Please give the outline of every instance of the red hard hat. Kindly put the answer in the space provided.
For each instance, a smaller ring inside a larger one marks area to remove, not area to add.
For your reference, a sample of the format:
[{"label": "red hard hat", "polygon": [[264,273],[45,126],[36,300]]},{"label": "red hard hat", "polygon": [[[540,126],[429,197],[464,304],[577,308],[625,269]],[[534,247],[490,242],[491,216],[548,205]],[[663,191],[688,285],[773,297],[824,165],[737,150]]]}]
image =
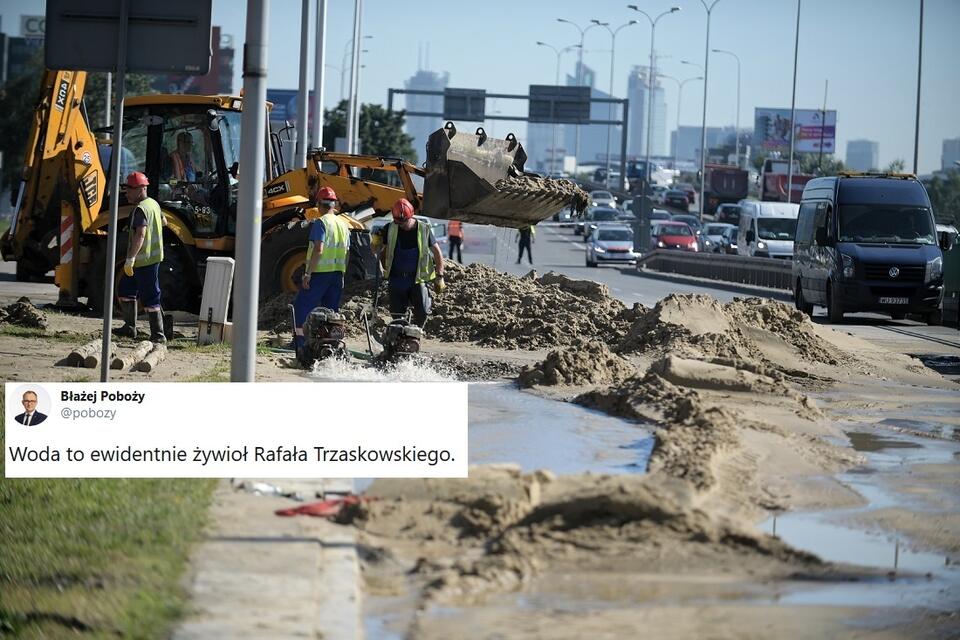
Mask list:
[{"label": "red hard hat", "polygon": [[392,206],[392,214],[394,218],[406,219],[414,217],[414,209],[412,204],[405,198],[401,198]]},{"label": "red hard hat", "polygon": [[149,182],[147,178],[144,173],[140,172],[132,172],[127,176],[126,183],[127,186],[136,188],[137,187],[149,186]]},{"label": "red hard hat", "polygon": [[325,186],[319,190],[318,195],[318,200],[331,200],[333,201],[338,200],[337,196],[334,190],[331,187]]}]

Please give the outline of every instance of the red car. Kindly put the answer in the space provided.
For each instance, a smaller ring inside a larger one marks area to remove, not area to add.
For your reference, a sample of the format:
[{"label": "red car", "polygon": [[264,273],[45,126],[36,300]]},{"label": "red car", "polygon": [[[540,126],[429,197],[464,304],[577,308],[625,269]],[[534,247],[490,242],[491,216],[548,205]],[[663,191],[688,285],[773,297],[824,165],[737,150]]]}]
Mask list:
[{"label": "red car", "polygon": [[652,246],[657,249],[678,250],[695,252],[699,251],[697,238],[692,228],[685,223],[670,221],[653,221],[651,225],[651,232]]}]

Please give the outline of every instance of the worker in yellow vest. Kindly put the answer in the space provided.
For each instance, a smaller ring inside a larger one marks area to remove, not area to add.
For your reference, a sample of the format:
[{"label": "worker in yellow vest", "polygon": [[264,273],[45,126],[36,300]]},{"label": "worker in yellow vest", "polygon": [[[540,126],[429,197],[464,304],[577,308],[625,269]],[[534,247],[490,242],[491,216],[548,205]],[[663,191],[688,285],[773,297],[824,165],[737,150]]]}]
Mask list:
[{"label": "worker in yellow vest", "polygon": [[345,273],[347,268],[350,240],[350,230],[346,223],[339,218],[336,211],[338,202],[336,192],[331,187],[322,187],[317,194],[318,207],[322,216],[311,223],[306,258],[305,270],[301,283],[301,287],[294,301],[294,313],[296,322],[294,343],[298,349],[303,343],[303,325],[307,317],[315,307],[324,307],[337,312],[340,307]]},{"label": "worker in yellow vest", "polygon": [[138,298],[147,313],[150,326],[150,340],[156,343],[165,343],[159,279],[159,267],[164,258],[163,245],[163,214],[157,201],[147,196],[148,179],[142,172],[133,172],[126,177],[125,189],[127,202],[137,206],[130,216],[126,257],[123,267],[123,273],[118,286],[118,292],[124,325],[113,331],[116,335],[135,338],[137,334],[136,324]]}]

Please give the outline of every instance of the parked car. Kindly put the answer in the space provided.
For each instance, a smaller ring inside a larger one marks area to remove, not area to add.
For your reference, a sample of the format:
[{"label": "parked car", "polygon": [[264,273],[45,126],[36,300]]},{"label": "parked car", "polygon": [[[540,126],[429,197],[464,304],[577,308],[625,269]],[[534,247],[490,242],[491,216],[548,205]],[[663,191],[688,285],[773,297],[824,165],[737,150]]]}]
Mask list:
[{"label": "parked car", "polygon": [[908,313],[921,315],[929,324],[938,324],[943,293],[943,251],[949,250],[949,237],[939,238],[929,197],[922,183],[915,178],[898,175],[816,177],[806,183],[802,196],[792,264],[796,308],[811,315],[814,305],[825,306],[829,322],[840,322],[846,312],[875,311],[887,313],[894,319],[904,318]]},{"label": "parked car", "polygon": [[631,263],[636,261],[636,255],[634,251],[633,232],[630,228],[624,225],[616,224],[598,223],[587,236],[585,252],[586,267],[597,267],[600,262],[608,262]]},{"label": "parked car", "polygon": [[590,192],[590,204],[595,207],[600,206],[615,208],[616,206],[616,198],[608,191],[599,190]]},{"label": "parked car", "polygon": [[737,243],[738,239],[738,227],[731,225],[730,228],[724,230],[722,234],[722,238],[721,253],[734,255],[738,254],[738,247]]},{"label": "parked car", "polygon": [[790,260],[793,256],[794,240],[797,228],[797,220],[799,204],[750,200],[743,200],[739,203],[741,208],[739,226],[738,248],[741,255],[777,258]]},{"label": "parked car", "polygon": [[740,206],[737,204],[732,204],[728,203],[719,205],[714,219],[718,222],[727,223],[735,225],[739,224],[740,210]]},{"label": "parked car", "polygon": [[651,243],[653,247],[660,249],[677,250],[695,252],[699,252],[699,245],[693,229],[685,223],[678,222],[672,221],[659,221],[651,224]]},{"label": "parked car", "polygon": [[704,250],[709,252],[720,253],[724,253],[724,244],[723,235],[725,231],[730,230],[736,231],[736,226],[728,223],[707,223],[704,227],[701,233],[704,243]]},{"label": "parked car", "polygon": [[670,206],[684,210],[688,210],[690,203],[690,201],[685,191],[677,190],[668,190],[664,196],[663,205]]},{"label": "parked car", "polygon": [[592,207],[587,209],[582,219],[577,222],[574,229],[575,235],[586,235],[585,228],[589,228],[589,225],[599,222],[614,222],[621,213],[616,209],[608,207]]}]

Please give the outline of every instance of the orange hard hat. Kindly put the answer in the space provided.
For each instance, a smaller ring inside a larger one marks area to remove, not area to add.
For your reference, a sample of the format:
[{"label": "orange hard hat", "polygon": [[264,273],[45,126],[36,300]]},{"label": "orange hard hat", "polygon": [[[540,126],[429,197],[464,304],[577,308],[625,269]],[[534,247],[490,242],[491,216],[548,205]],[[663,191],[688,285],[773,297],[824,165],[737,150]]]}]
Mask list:
[{"label": "orange hard hat", "polygon": [[401,198],[392,206],[392,215],[394,219],[408,219],[414,217],[414,209],[412,204],[405,198]]},{"label": "orange hard hat", "polygon": [[140,172],[132,172],[127,177],[126,182],[126,186],[134,188],[148,186],[149,182],[144,173]]},{"label": "orange hard hat", "polygon": [[331,187],[325,186],[319,190],[318,195],[318,200],[322,201],[327,200],[333,201],[338,200],[337,196],[334,190]]}]

